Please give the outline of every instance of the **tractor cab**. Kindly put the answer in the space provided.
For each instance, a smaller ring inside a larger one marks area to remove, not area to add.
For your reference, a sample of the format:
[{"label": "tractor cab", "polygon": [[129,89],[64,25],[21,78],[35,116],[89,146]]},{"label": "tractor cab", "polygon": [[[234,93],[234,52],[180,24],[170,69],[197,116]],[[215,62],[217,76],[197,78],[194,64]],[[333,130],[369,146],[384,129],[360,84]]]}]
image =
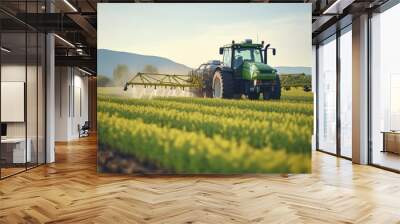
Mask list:
[{"label": "tractor cab", "polygon": [[[253,43],[251,39],[247,39],[240,43],[235,43],[233,40],[232,43],[220,48],[220,54],[223,55],[223,65],[233,70],[235,77],[241,77],[247,80],[271,80],[275,79],[276,75],[276,70],[271,67],[267,65],[267,52],[269,48],[269,44],[264,48],[264,43],[259,44]],[[273,55],[277,54],[275,48],[271,48]]]},{"label": "tractor cab", "polygon": [[233,69],[237,69],[245,63],[243,62],[250,62],[259,63],[263,63],[262,60],[262,58],[261,49],[257,48],[249,47],[238,47],[233,49],[233,61],[231,65],[231,66]]},{"label": "tractor cab", "polygon": [[[280,82],[277,70],[267,64],[268,51],[272,49],[272,55],[276,54],[276,48],[270,48],[269,44],[264,47],[264,42],[258,43],[253,43],[251,39],[246,39],[245,41],[238,43],[233,42],[220,48],[219,52],[223,57],[222,62],[225,71],[230,71],[235,81],[237,92],[247,95],[251,98],[258,98],[262,92],[265,99],[274,98],[280,98]],[[274,92],[278,87],[278,89]]]}]

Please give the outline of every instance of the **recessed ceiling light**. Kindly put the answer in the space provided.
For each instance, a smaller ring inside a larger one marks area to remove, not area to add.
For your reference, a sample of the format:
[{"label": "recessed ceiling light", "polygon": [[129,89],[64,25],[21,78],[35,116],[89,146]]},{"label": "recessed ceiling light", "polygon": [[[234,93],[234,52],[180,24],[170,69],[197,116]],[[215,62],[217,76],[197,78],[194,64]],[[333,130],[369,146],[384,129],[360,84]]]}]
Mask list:
[{"label": "recessed ceiling light", "polygon": [[74,12],[78,12],[78,11],[68,0],[64,0],[65,4],[67,4]]},{"label": "recessed ceiling light", "polygon": [[325,10],[324,11],[322,14],[342,14],[344,9],[346,8],[354,2],[356,0],[336,0]]},{"label": "recessed ceiling light", "polygon": [[73,48],[75,48],[75,45],[74,45],[70,42],[60,36],[56,34],[53,35],[63,42]]},{"label": "recessed ceiling light", "polygon": [[89,75],[90,76],[93,74],[89,72],[78,67],[78,70],[84,73],[85,74]]},{"label": "recessed ceiling light", "polygon": [[7,53],[10,53],[12,51],[4,47],[1,47],[1,49],[0,47],[1,51],[3,51]]}]

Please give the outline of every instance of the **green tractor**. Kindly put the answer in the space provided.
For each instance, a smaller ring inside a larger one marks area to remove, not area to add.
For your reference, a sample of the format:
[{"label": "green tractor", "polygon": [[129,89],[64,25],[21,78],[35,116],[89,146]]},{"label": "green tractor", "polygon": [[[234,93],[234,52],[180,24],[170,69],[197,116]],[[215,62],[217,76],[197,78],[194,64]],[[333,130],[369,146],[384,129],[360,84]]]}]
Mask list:
[{"label": "green tractor", "polygon": [[261,94],[264,100],[275,99],[280,99],[281,95],[281,85],[279,76],[276,70],[267,65],[267,54],[268,50],[272,50],[273,55],[277,54],[275,48],[269,48],[269,44],[264,47],[264,41],[260,44],[254,43],[248,39],[240,43],[231,42],[233,43],[221,47],[219,51],[223,58],[222,63],[217,61],[212,61],[206,70],[202,72],[203,80],[203,94],[207,97],[232,99],[230,98],[238,98],[244,95],[251,99],[259,99]]},{"label": "green tractor", "polygon": [[276,55],[276,48],[270,48],[268,43],[264,48],[264,41],[260,43],[252,43],[252,40],[248,39],[240,43],[233,42],[218,49],[223,58],[223,61],[216,60],[212,60],[199,66],[200,67],[192,71],[187,75],[164,74],[146,73],[138,73],[129,81],[125,85],[125,91],[129,86],[140,85],[145,86],[180,88],[192,88],[205,97],[230,99],[239,98],[244,95],[251,99],[259,99],[262,94],[264,100],[275,99],[280,99],[281,95],[281,82],[277,70],[267,65],[267,56],[268,50],[272,50],[272,54]]}]

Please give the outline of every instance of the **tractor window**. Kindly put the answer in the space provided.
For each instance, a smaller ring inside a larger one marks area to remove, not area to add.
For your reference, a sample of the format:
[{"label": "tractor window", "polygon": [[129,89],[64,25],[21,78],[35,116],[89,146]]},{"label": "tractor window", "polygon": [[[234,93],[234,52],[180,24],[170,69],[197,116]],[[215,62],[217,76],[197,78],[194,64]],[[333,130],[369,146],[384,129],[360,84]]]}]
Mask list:
[{"label": "tractor window", "polygon": [[231,67],[231,63],[232,55],[231,48],[224,48],[223,59],[223,64],[226,66]]},{"label": "tractor window", "polygon": [[239,67],[244,61],[261,62],[262,62],[261,51],[260,49],[254,48],[237,48],[239,49],[235,49],[234,67],[235,68]]},{"label": "tractor window", "polygon": [[254,61],[257,62],[262,62],[262,60],[261,51],[257,49],[255,49],[254,52]]}]

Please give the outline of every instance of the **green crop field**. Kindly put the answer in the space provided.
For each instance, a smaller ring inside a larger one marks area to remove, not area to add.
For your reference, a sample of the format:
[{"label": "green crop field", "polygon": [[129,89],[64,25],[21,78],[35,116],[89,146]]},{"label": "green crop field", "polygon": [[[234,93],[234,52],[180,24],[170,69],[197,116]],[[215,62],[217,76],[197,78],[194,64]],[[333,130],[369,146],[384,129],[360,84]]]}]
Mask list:
[{"label": "green crop field", "polygon": [[274,101],[209,99],[189,97],[161,97],[150,99],[136,99],[109,95],[99,87],[98,106],[98,132],[100,148],[111,149],[119,153],[132,156],[138,163],[157,168],[167,173],[187,174],[206,173],[301,173],[310,172],[311,166],[311,137],[313,125],[313,100],[312,93],[293,88],[289,91],[283,91],[281,100]]}]

